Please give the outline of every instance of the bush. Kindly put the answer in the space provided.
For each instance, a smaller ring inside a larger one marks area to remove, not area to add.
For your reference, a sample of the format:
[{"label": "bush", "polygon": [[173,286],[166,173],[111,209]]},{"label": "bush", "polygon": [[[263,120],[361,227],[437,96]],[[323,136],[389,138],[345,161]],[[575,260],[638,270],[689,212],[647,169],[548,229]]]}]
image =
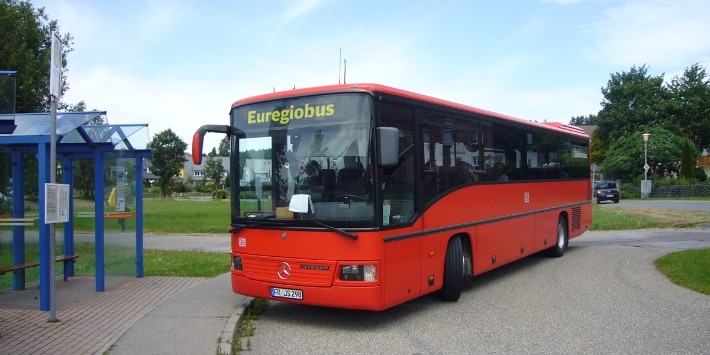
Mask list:
[{"label": "bush", "polygon": [[212,192],[212,199],[217,199],[222,200],[227,198],[228,194],[226,190],[216,190]]},{"label": "bush", "polygon": [[210,186],[202,184],[201,184],[196,187],[196,191],[198,192],[205,193],[211,193],[213,190],[213,188],[210,184]]},{"label": "bush", "polygon": [[190,191],[189,185],[184,182],[180,181],[175,183],[174,184],[171,189],[173,192],[180,193],[185,193]]},{"label": "bush", "polygon": [[637,183],[625,183],[621,185],[620,192],[620,199],[627,199],[640,198],[641,194],[640,181]]}]

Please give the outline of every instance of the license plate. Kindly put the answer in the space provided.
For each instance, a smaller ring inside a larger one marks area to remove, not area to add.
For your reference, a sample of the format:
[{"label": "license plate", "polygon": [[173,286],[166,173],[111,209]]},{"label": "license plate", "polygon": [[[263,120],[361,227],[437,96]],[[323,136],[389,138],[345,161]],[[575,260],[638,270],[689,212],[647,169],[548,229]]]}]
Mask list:
[{"label": "license plate", "polygon": [[271,295],[272,297],[293,299],[302,300],[303,296],[303,291],[301,290],[290,289],[271,287]]}]

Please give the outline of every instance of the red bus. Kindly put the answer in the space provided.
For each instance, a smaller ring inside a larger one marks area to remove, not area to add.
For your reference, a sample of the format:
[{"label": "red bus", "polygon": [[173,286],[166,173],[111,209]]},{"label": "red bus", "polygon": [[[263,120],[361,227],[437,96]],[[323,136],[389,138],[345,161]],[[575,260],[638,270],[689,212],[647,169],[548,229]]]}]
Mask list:
[{"label": "red bus", "polygon": [[435,291],[443,300],[458,301],[466,279],[538,252],[562,257],[570,240],[591,228],[591,189],[589,138],[581,129],[561,124],[535,123],[378,84],[349,84],[290,90],[238,100],[231,107],[229,125],[204,125],[195,132],[192,144],[193,163],[201,164],[203,138],[206,132],[225,133],[231,138],[231,277],[233,292],[264,299],[350,309],[383,310]]}]

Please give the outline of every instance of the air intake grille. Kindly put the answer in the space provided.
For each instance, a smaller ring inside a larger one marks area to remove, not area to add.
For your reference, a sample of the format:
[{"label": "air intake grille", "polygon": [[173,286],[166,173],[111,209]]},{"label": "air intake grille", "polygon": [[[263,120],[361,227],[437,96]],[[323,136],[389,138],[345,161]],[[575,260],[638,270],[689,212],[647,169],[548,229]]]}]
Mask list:
[{"label": "air intake grille", "polygon": [[571,226],[571,230],[574,231],[579,230],[581,227],[581,207],[574,207],[573,209],[572,207]]}]

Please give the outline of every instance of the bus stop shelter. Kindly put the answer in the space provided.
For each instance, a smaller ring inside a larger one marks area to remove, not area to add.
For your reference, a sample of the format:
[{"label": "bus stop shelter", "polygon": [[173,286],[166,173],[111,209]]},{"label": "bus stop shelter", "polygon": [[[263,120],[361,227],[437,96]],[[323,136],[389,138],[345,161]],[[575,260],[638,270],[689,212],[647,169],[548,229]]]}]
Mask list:
[{"label": "bus stop shelter", "polygon": [[[12,132],[0,135],[0,150],[11,157],[10,200],[10,213],[0,219],[0,225],[12,226],[12,265],[0,265],[0,269],[12,273],[12,290],[22,290],[26,287],[25,268],[39,266],[40,311],[50,311],[51,295],[48,285],[51,277],[50,264],[57,262],[64,262],[64,278],[74,275],[74,262],[77,257],[74,253],[74,192],[72,159],[93,159],[95,192],[94,196],[94,235],[96,292],[105,291],[105,243],[104,220],[110,213],[105,210],[106,187],[104,183],[106,174],[126,174],[125,170],[105,166],[106,159],[119,158],[133,163],[131,171],[135,171],[135,251],[136,277],[143,277],[143,190],[141,186],[143,171],[143,159],[150,157],[148,124],[93,125],[89,123],[107,113],[102,111],[66,112],[56,114],[56,161],[63,181],[56,181],[69,186],[69,221],[63,223],[63,250],[60,256],[50,255],[50,226],[47,222],[45,192],[45,183],[50,183],[51,127],[51,113],[39,113],[0,115],[0,120],[7,126],[9,121],[14,120]],[[26,225],[33,225],[33,219],[25,217],[25,163],[23,156],[29,153],[37,156],[38,235],[38,261],[26,262],[25,255]]]}]

